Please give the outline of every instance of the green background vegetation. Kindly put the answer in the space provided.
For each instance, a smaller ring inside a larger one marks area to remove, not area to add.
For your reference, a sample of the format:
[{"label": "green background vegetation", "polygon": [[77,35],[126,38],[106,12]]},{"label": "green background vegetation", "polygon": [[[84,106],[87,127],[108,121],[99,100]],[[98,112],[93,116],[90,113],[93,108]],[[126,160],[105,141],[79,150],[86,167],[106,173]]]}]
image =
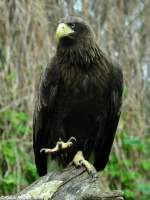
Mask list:
[{"label": "green background vegetation", "polygon": [[137,0],[130,1],[122,0],[94,0],[90,1],[86,0],[71,0],[73,1],[61,0],[57,1],[51,0],[32,0],[28,1],[24,0],[0,0],[0,102],[0,195],[5,195],[15,193],[30,184],[38,178],[35,167],[32,146],[32,114],[34,106],[34,100],[36,84],[39,82],[39,77],[49,60],[55,51],[56,43],[54,37],[55,30],[58,19],[68,14],[78,14],[84,17],[91,25],[95,32],[97,40],[103,51],[119,64],[122,68],[124,73],[124,96],[123,100],[122,113],[115,141],[112,150],[109,163],[106,168],[102,173],[105,178],[105,183],[112,189],[119,189],[123,190],[127,200],[132,200],[136,199],[143,200],[150,200],[150,108],[149,104],[150,98],[150,31],[149,27],[150,21],[150,15],[149,11],[150,5],[150,0],[145,0],[141,1]]}]

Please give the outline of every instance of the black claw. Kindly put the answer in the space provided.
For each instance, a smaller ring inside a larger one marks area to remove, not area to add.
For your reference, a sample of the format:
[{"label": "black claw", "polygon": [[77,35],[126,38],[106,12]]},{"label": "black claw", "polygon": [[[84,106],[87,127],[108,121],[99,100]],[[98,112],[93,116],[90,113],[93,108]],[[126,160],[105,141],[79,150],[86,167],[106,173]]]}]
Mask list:
[{"label": "black claw", "polygon": [[90,171],[89,172],[89,173],[92,179],[92,181],[95,181],[98,177],[97,171],[94,169]]},{"label": "black claw", "polygon": [[79,163],[80,164],[79,167],[83,165],[83,160],[80,160]]},{"label": "black claw", "polygon": [[62,150],[62,143],[58,143],[58,149],[61,150]]}]

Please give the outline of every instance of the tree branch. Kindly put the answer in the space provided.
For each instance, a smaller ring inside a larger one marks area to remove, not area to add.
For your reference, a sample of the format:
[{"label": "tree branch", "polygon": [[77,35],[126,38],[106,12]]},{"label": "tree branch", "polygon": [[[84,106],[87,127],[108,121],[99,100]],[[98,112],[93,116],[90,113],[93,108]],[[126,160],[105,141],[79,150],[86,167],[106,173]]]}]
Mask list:
[{"label": "tree branch", "polygon": [[52,172],[43,177],[40,178],[32,184],[23,190],[19,193],[15,195],[3,197],[0,197],[0,200],[7,200],[12,199],[10,200],[23,199],[33,199],[48,200],[46,199],[55,200],[123,200],[122,193],[121,191],[104,191],[106,190],[103,185],[101,181],[101,177],[100,177],[95,181],[93,181],[91,177],[89,175],[85,170],[84,168],[77,169],[74,167],[69,167],[65,169],[64,168],[63,172]]}]

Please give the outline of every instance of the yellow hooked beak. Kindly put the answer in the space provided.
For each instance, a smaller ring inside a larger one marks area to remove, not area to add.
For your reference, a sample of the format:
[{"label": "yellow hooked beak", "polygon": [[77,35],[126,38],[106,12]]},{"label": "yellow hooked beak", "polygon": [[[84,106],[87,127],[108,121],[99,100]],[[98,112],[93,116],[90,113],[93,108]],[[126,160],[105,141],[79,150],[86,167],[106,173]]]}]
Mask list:
[{"label": "yellow hooked beak", "polygon": [[62,38],[71,34],[74,33],[74,30],[70,28],[67,24],[63,23],[60,23],[56,31],[56,38],[58,42],[61,38]]}]

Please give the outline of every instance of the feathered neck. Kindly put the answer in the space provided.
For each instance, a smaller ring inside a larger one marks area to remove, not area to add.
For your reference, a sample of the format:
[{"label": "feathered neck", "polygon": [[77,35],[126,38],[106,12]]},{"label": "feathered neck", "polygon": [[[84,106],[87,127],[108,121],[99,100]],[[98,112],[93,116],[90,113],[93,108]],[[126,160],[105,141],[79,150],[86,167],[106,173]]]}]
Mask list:
[{"label": "feathered neck", "polygon": [[84,69],[91,69],[92,66],[102,66],[103,70],[105,70],[107,73],[110,69],[110,63],[105,56],[98,46],[95,41],[91,40],[86,41],[84,42],[82,41],[81,43],[74,45],[70,47],[65,47],[65,48],[58,45],[56,54],[57,60],[61,66],[62,63],[64,66],[64,63],[66,67],[74,67],[72,66],[78,67]]}]

